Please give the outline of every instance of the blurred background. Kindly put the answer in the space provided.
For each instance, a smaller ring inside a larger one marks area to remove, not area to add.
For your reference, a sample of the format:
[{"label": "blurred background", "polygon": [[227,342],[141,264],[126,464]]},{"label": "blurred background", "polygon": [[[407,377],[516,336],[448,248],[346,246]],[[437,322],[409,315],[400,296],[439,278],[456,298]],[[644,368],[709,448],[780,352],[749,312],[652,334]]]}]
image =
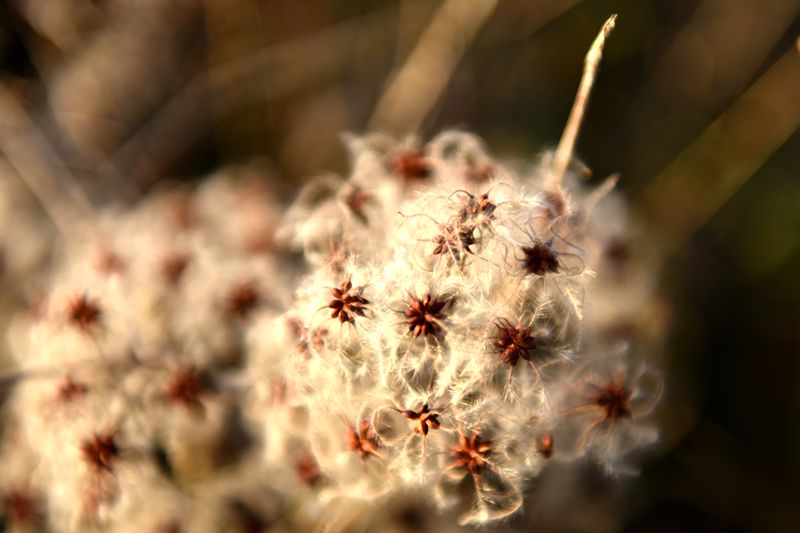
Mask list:
[{"label": "blurred background", "polygon": [[341,133],[385,129],[397,134],[413,131],[427,138],[444,128],[463,128],[484,137],[490,152],[502,159],[529,160],[558,142],[580,79],[584,55],[603,22],[614,12],[620,17],[608,43],[576,150],[596,180],[620,171],[620,186],[653,242],[666,256],[661,292],[672,305],[664,361],[668,390],[664,418],[665,443],[645,464],[641,478],[614,491],[597,473],[581,499],[603,501],[630,531],[795,531],[800,529],[800,139],[800,53],[800,3],[796,0],[501,0],[497,2],[406,0],[6,0],[0,4],[0,157],[4,169],[33,190],[44,205],[71,194],[91,205],[133,201],[166,182],[192,181],[222,165],[247,162],[268,171],[287,205],[304,181],[326,171],[348,172]]}]

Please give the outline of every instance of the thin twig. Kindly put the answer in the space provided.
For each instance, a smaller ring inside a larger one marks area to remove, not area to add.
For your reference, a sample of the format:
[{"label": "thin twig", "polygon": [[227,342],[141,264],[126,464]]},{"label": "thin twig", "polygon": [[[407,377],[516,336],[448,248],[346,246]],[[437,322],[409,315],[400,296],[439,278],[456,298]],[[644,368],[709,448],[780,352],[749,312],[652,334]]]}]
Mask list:
[{"label": "thin twig", "polygon": [[645,220],[651,223],[661,246],[667,253],[675,251],[725,203],[769,158],[800,126],[800,62],[793,44],[759,79],[710,125],[665,169],[651,182],[635,202]]},{"label": "thin twig", "polygon": [[606,40],[614,28],[617,17],[615,13],[604,24],[585,57],[583,73],[576,97],[563,133],[554,155],[552,168],[545,185],[546,189],[554,191],[560,190],[564,175],[571,159],[576,141],[591,91],[602,56],[603,48]]},{"label": "thin twig", "polygon": [[[145,123],[114,151],[110,159],[139,188],[145,188],[164,171],[172,161],[193,145],[210,126],[211,117],[206,110],[211,99],[218,117],[255,101],[269,101],[284,97],[301,89],[327,84],[357,70],[368,69],[385,61],[391,48],[390,35],[384,30],[398,14],[394,5],[254,52],[199,73],[175,93],[151,119]],[[419,0],[410,5],[422,15],[430,12],[429,3]],[[369,47],[354,45],[363,42],[372,43]]]},{"label": "thin twig", "polygon": [[11,166],[37,198],[60,232],[67,234],[75,221],[93,216],[94,210],[89,200],[74,177],[36,124],[5,85],[0,84],[0,148]]},{"label": "thin twig", "polygon": [[[637,154],[627,170],[630,175],[649,175],[660,169],[652,166],[663,156],[665,147],[681,137],[681,131],[686,131],[685,140],[697,135],[700,129],[688,131],[698,118],[705,116],[710,112],[717,113],[735,100],[760,73],[765,63],[782,38],[797,20],[800,9],[800,3],[783,0],[767,0],[732,2],[725,0],[702,0],[670,42],[656,57],[649,77],[638,100],[641,104],[632,118],[631,141],[626,148],[628,154]],[[747,27],[747,39],[731,38],[731,27]],[[669,160],[661,160],[662,165]]]},{"label": "thin twig", "polygon": [[446,0],[438,10],[404,63],[392,76],[373,113],[368,125],[369,130],[378,129],[407,132],[417,132],[423,121],[441,95],[447,83],[467,48],[497,6],[497,0]]}]

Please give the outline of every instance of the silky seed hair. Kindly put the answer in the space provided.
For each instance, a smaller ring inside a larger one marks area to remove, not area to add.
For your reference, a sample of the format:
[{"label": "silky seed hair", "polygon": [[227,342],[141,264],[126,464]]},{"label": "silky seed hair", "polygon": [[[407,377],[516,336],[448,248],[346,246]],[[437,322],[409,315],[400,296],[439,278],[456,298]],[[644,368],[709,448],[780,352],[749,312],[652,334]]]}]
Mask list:
[{"label": "silky seed hair", "polygon": [[[567,174],[562,187],[545,190],[546,166],[520,176],[487,154],[475,136],[461,132],[446,132],[424,144],[416,140],[394,142],[384,136],[350,137],[354,170],[328,197],[348,197],[356,190],[370,198],[371,215],[352,223],[349,209],[306,211],[306,218],[283,228],[289,234],[316,235],[315,226],[334,227],[346,260],[336,266],[317,260],[317,245],[306,246],[310,272],[301,281],[287,313],[288,320],[301,325],[302,337],[281,349],[257,345],[256,351],[285,361],[287,404],[303,411],[303,423],[291,429],[292,438],[304,443],[326,483],[317,487],[322,500],[386,498],[410,490],[424,491],[440,508],[459,503],[462,523],[485,523],[511,515],[523,506],[525,480],[534,479],[549,460],[595,459],[615,472],[625,460],[609,439],[621,428],[640,423],[627,405],[632,389],[613,386],[592,390],[587,404],[577,409],[565,406],[577,365],[590,367],[604,356],[585,343],[585,295],[595,282],[601,257],[591,210],[603,201]],[[621,422],[607,431],[597,431],[583,415],[588,408]],[[476,183],[465,162],[479,160],[493,171]],[[428,170],[413,181],[398,175],[412,168],[410,157]],[[284,440],[286,428],[267,425],[265,439]],[[327,331],[310,349],[311,332]],[[574,423],[586,424],[580,432],[562,430]],[[466,494],[457,480],[470,480]],[[386,162],[403,160],[401,167]],[[300,203],[311,195],[301,193]]]}]

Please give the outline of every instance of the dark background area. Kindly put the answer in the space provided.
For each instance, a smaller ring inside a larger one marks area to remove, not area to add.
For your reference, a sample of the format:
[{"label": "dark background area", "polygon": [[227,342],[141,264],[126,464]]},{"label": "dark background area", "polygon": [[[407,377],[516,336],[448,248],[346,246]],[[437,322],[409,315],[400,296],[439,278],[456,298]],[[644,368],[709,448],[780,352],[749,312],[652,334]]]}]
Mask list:
[{"label": "dark background area", "polygon": [[[795,41],[800,32],[800,3],[795,0],[557,1],[501,0],[466,52],[421,128],[423,138],[453,126],[482,135],[491,152],[503,158],[528,159],[557,144],[580,78],[583,56],[605,18],[618,14],[576,149],[597,180],[613,172],[622,173],[621,188],[665,255],[662,292],[673,306],[663,361],[668,384],[664,420],[665,443],[645,465],[640,479],[628,490],[622,510],[626,529],[637,531],[794,531],[800,529],[800,142],[800,108],[800,60]],[[305,179],[328,170],[347,172],[347,155],[338,135],[344,131],[363,132],[389,78],[409,54],[440,3],[378,1],[255,1],[11,0],[0,4],[0,83],[34,121],[94,202],[130,201],[167,180],[191,180],[222,165],[258,159],[273,175],[287,203]]]}]

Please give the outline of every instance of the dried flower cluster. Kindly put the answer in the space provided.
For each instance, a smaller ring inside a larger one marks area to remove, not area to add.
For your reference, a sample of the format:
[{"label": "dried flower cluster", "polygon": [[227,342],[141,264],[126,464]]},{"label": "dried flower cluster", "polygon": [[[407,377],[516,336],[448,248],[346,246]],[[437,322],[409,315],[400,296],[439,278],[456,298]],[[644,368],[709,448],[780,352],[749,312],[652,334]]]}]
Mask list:
[{"label": "dried flower cluster", "polygon": [[[245,170],[224,171],[195,189],[158,191],[132,208],[108,208],[64,238],[32,306],[12,319],[8,338],[20,377],[6,405],[0,492],[4,520],[20,531],[251,530],[272,526],[301,531],[320,521],[342,530],[355,523],[341,509],[357,509],[375,529],[388,517],[358,503],[377,501],[399,510],[410,500],[428,508],[454,508],[462,523],[483,524],[511,515],[523,506],[526,488],[550,461],[569,463],[588,457],[614,475],[634,469],[633,452],[656,441],[656,431],[648,417],[660,395],[660,379],[635,347],[651,296],[654,267],[641,268],[621,200],[611,190],[613,179],[593,191],[570,177],[552,186],[548,160],[526,169],[512,169],[489,157],[476,137],[452,130],[421,146],[414,138],[401,142],[377,134],[349,140],[354,169],[347,179],[328,176],[312,180],[283,215],[263,181]],[[302,249],[307,265],[301,274],[288,251]],[[278,511],[288,503],[296,510],[289,516]]]},{"label": "dried flower cluster", "polygon": [[[612,474],[633,470],[632,452],[655,442],[657,433],[647,418],[660,395],[661,379],[631,346],[648,292],[623,258],[615,276],[618,244],[629,237],[623,204],[611,192],[613,178],[594,191],[567,178],[565,185],[547,186],[549,164],[515,172],[489,157],[476,137],[462,132],[445,132],[422,147],[413,138],[401,143],[377,134],[350,140],[354,170],[346,180],[326,176],[310,183],[287,214],[280,236],[304,251],[312,270],[300,284],[286,312],[253,329],[254,382],[271,375],[276,382],[264,387],[266,458],[274,462],[314,467],[315,492],[325,501],[372,500],[413,491],[428,503],[461,508],[461,522],[481,524],[509,516],[523,505],[525,487],[548,462],[592,458]],[[600,318],[586,301],[596,293],[611,312]],[[362,198],[354,208],[353,190]]]},{"label": "dried flower cluster", "polygon": [[[287,210],[281,206],[262,171],[254,167],[225,168],[194,186],[155,188],[132,204],[93,205],[117,197],[117,186],[154,183],[169,159],[157,149],[197,98],[215,100],[248,69],[216,86],[215,66],[209,73],[210,93],[195,90],[206,75],[177,90],[168,75],[196,42],[191,36],[204,15],[195,3],[113,1],[100,9],[88,2],[16,2],[16,12],[48,45],[36,75],[46,81],[44,123],[6,89],[0,96],[3,113],[0,177],[0,321],[0,530],[90,532],[348,531],[453,530],[456,525],[490,525],[530,507],[532,485],[547,493],[547,472],[567,472],[555,490],[576,507],[569,476],[589,462],[611,477],[636,471],[637,452],[658,440],[652,413],[661,395],[662,381],[652,362],[661,311],[653,297],[659,262],[643,250],[612,176],[597,187],[573,169],[572,150],[605,42],[617,17],[608,18],[587,54],[578,95],[559,147],[536,163],[510,166],[488,154],[478,136],[449,130],[427,141],[376,134],[346,137],[351,162],[348,176],[326,175],[310,180]],[[73,179],[71,168],[101,167],[92,179]],[[429,27],[434,30],[457,2],[445,2]],[[371,124],[392,124],[379,102]],[[305,64],[282,52],[275,66]],[[179,152],[191,142],[189,133],[165,152]],[[398,73],[415,71],[413,52]],[[455,41],[469,41],[465,18]],[[170,97],[161,122],[157,104]]]},{"label": "dried flower cluster", "polygon": [[5,405],[0,483],[0,515],[10,531],[204,531],[245,530],[258,522],[265,526],[276,520],[281,500],[271,486],[270,477],[247,460],[255,441],[244,417],[242,388],[227,378],[247,366],[246,335],[257,315],[276,312],[284,307],[289,283],[279,267],[272,236],[281,214],[262,177],[248,169],[231,169],[209,179],[196,190],[176,189],[155,193],[133,208],[110,208],[75,227],[74,235],[66,235],[31,307],[17,314],[10,325],[9,342],[20,378]]}]

